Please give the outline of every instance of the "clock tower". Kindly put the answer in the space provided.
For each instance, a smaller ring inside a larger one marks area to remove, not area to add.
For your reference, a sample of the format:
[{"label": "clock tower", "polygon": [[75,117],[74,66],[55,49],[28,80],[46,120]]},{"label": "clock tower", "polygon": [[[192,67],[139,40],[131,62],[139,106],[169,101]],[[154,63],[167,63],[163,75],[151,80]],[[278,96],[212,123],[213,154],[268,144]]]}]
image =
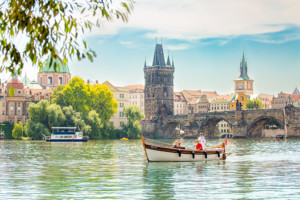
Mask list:
[{"label": "clock tower", "polygon": [[247,95],[252,95],[253,93],[253,80],[249,78],[248,74],[247,73],[247,64],[243,51],[242,61],[241,59],[240,66],[240,76],[236,79],[234,81],[234,85],[235,93],[243,93]]}]

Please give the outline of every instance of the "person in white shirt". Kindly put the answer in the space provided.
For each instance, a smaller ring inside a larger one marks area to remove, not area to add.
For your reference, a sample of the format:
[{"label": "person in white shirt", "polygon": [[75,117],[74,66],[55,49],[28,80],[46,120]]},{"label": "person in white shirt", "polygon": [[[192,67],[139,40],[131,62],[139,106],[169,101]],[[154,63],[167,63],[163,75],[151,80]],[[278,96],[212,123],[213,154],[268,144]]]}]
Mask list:
[{"label": "person in white shirt", "polygon": [[200,133],[200,137],[198,137],[197,143],[200,143],[202,148],[202,149],[200,147],[200,150],[203,150],[205,149],[205,145],[206,141],[205,136],[204,138],[203,133]]}]

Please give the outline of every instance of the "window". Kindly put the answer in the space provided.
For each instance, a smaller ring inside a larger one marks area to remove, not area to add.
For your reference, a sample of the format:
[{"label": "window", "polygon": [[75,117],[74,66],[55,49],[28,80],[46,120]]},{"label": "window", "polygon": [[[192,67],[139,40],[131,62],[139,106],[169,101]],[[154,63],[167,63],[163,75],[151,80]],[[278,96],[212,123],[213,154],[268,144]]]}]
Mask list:
[{"label": "window", "polygon": [[41,76],[40,83],[42,86],[42,78]]},{"label": "window", "polygon": [[18,116],[22,115],[21,114],[20,112],[21,112],[20,102],[19,104],[18,102]]},{"label": "window", "polygon": [[121,127],[124,126],[124,122],[120,122],[120,125]]},{"label": "window", "polygon": [[48,77],[48,84],[51,85],[52,85],[52,77]]},{"label": "window", "polygon": [[62,81],[62,77],[59,77],[59,84],[63,84]]},{"label": "window", "polygon": [[120,98],[124,98],[124,94],[120,94]]},{"label": "window", "polygon": [[119,107],[124,107],[124,103],[120,103]]},{"label": "window", "polygon": [[14,109],[13,104],[11,104],[11,108],[10,111],[11,109],[10,115],[13,115],[13,111]]},{"label": "window", "polygon": [[120,117],[124,117],[124,112],[122,111],[120,111],[119,114]]}]

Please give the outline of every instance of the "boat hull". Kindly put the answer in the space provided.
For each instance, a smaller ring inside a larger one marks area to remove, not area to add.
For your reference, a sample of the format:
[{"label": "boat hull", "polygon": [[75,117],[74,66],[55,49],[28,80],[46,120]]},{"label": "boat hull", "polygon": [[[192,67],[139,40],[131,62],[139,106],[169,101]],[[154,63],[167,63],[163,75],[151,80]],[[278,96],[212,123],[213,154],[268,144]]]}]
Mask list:
[{"label": "boat hull", "polygon": [[223,152],[210,154],[205,155],[204,153],[198,154],[194,152],[194,155],[191,151],[191,153],[184,153],[186,154],[178,153],[182,150],[178,150],[178,152],[167,152],[154,150],[152,149],[146,149],[148,156],[149,160],[147,161],[152,162],[193,162],[209,160],[222,160],[223,158]]},{"label": "boat hull", "polygon": [[[146,153],[148,157],[148,161],[151,162],[194,162],[208,160],[220,160],[224,159],[224,150],[222,149],[217,149],[204,151],[194,150],[187,150],[183,149],[169,148],[156,147],[149,145],[146,144]],[[151,148],[148,147],[151,146]]]},{"label": "boat hull", "polygon": [[142,137],[142,140],[145,152],[146,157],[149,162],[193,162],[209,160],[222,160],[226,159],[225,147],[224,143],[220,145],[210,148],[208,148],[204,150],[184,149],[164,146],[162,145],[157,145],[150,143],[145,142],[144,137]]}]

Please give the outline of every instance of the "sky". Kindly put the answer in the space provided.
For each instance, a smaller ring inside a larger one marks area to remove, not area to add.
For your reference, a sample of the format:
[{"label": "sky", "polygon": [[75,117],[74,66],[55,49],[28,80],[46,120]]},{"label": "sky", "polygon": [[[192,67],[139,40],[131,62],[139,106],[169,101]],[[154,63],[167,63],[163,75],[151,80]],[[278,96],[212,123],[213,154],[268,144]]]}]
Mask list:
[{"label": "sky", "polygon": [[[165,58],[169,55],[175,62],[174,91],[191,90],[217,91],[218,94],[229,94],[234,92],[234,80],[240,75],[239,66],[244,51],[248,66],[248,76],[254,80],[254,94],[262,93],[276,95],[280,92],[291,93],[296,87],[300,88],[300,0],[294,0],[180,0],[135,0],[134,9],[127,24],[117,20],[104,23],[100,29],[96,29],[84,36],[90,47],[96,51],[97,55],[93,63],[87,60],[81,61],[73,60],[68,64],[73,77],[78,76],[85,80],[89,79],[93,81],[97,80],[101,82],[108,81],[117,86],[121,86],[137,84],[144,84],[144,74],[143,69],[145,61],[147,65],[152,65],[154,51],[156,43],[163,44]],[[32,79],[36,79],[38,70],[28,65],[23,72],[22,76],[26,73]]]}]

